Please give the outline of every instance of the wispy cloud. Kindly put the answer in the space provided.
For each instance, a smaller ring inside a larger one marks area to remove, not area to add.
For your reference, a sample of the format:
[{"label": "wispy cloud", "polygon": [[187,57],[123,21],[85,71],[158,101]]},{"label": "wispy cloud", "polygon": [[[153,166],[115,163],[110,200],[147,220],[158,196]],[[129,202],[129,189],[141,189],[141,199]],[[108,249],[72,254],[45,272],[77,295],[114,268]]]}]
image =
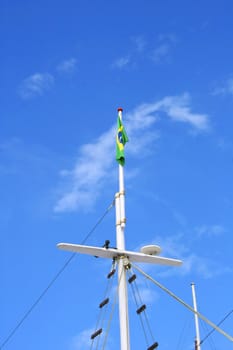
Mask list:
[{"label": "wispy cloud", "polygon": [[[104,184],[108,181],[109,175],[113,170],[114,155],[115,151],[115,132],[116,126],[112,127],[91,143],[83,145],[79,150],[75,164],[71,170],[62,170],[61,175],[63,184],[59,190],[60,194],[59,198],[55,204],[54,211],[59,212],[71,211],[90,208],[95,202]],[[180,96],[174,96],[166,97],[153,103],[143,104],[139,106],[124,116],[126,129],[131,141],[127,145],[127,155],[130,156],[138,157],[137,147],[138,143],[137,140],[143,131],[143,139],[141,138],[140,146],[151,151],[154,147],[155,141],[158,137],[158,131],[153,127],[156,122],[158,122],[160,113],[165,114],[172,120],[185,123],[198,130],[204,131],[208,129],[209,121],[208,116],[204,114],[199,114],[191,112],[191,100],[189,94],[185,94]],[[103,149],[104,151],[104,161],[103,158]],[[144,152],[144,156],[148,155]],[[140,151],[140,157],[142,156]]]},{"label": "wispy cloud", "polygon": [[111,66],[114,69],[124,69],[128,67],[135,67],[136,62],[136,58],[140,57],[143,53],[145,49],[146,45],[146,42],[143,36],[139,35],[140,36],[135,36],[131,38],[131,43],[133,47],[130,48],[127,54],[121,56],[114,60]]},{"label": "wispy cloud", "polygon": [[112,64],[112,68],[115,68],[122,69],[129,65],[130,61],[131,63],[130,57],[128,54],[127,56],[123,56],[115,60]]},{"label": "wispy cloud", "polygon": [[183,261],[183,265],[177,269],[171,268],[161,270],[157,275],[161,277],[166,277],[170,276],[177,275],[185,276],[191,274],[196,274],[204,278],[209,279],[223,274],[232,273],[232,268],[222,265],[221,262],[199,255],[190,250],[188,243],[183,234],[177,235],[164,237],[158,236],[154,239],[155,244],[159,244],[163,248],[162,255],[172,257],[177,257]]},{"label": "wispy cloud", "polygon": [[172,53],[178,41],[177,36],[171,33],[166,34],[162,34],[158,35],[156,42],[156,46],[152,44],[147,42],[146,38],[142,35],[131,37],[131,43],[129,43],[129,48],[127,53],[118,58],[113,62],[111,66],[112,68],[121,69],[128,67],[133,68],[137,67],[139,62],[144,60],[151,61],[157,64],[165,63],[169,63],[171,61]]},{"label": "wispy cloud", "polygon": [[[147,280],[140,274],[139,275],[135,268],[135,273],[137,277],[135,283],[134,281],[137,290],[137,294],[136,298],[138,299],[138,297],[145,303],[151,304],[158,301],[159,299],[159,294]],[[134,288],[135,288],[131,283],[129,286],[129,294],[132,298],[132,302],[135,302],[135,292]]]},{"label": "wispy cloud", "polygon": [[177,42],[176,36],[172,34],[160,34],[158,38],[158,43],[157,45],[153,51],[151,56],[153,61],[157,64],[166,62],[165,63],[169,62],[171,58],[171,54],[172,50]]},{"label": "wispy cloud", "polygon": [[230,267],[222,265],[220,261],[218,264],[218,262],[208,258],[203,257],[193,253],[193,254],[188,255],[183,258],[184,263],[180,270],[180,274],[183,275],[194,274],[194,273],[206,279],[210,279],[219,276],[226,274],[232,273],[233,271]]},{"label": "wispy cloud", "polygon": [[[54,83],[56,74],[46,73],[38,73],[38,72],[29,76],[23,80],[19,87],[18,92],[20,97],[26,100],[34,97],[41,96],[46,92],[51,89]],[[56,68],[57,72],[65,74],[69,74],[74,73],[77,67],[77,59],[73,58],[72,58],[65,60],[58,64]]]},{"label": "wispy cloud", "polygon": [[[112,157],[108,157],[111,153],[114,154],[114,128],[112,127],[109,131],[100,136],[97,140],[92,143],[84,145],[80,148],[76,163],[71,171],[62,171],[62,175],[68,180],[68,189],[62,194],[55,207],[56,212],[75,210],[81,207],[91,207],[99,193],[103,181],[107,176],[109,170],[112,163]],[[104,161],[100,161],[103,156],[103,149],[104,151]]]},{"label": "wispy cloud", "polygon": [[47,73],[36,73],[32,75],[23,80],[23,81],[19,89],[19,95],[24,99],[28,99],[32,98],[36,96],[40,96],[42,95],[51,88],[54,82],[54,78],[51,74]]},{"label": "wispy cloud", "polygon": [[162,107],[161,107],[167,114],[172,120],[180,122],[185,122],[200,130],[206,130],[209,128],[208,117],[206,114],[193,113],[191,110],[190,103],[190,98],[189,94],[184,94],[184,95],[176,97],[168,97],[163,100]]},{"label": "wispy cloud", "polygon": [[220,85],[215,87],[212,92],[212,95],[233,95],[233,78],[230,78],[225,81],[225,82]]},{"label": "wispy cloud", "polygon": [[139,53],[141,53],[145,50],[147,42],[146,44],[146,42],[145,38],[141,35],[133,37],[132,36],[132,41],[135,47],[135,51]]},{"label": "wispy cloud", "polygon": [[78,350],[90,348],[91,341],[90,338],[91,334],[95,331],[92,329],[88,329],[84,330],[77,335],[73,337],[72,342],[71,340],[71,345],[70,349],[73,350]]},{"label": "wispy cloud", "polygon": [[73,58],[71,58],[66,60],[65,60],[58,64],[57,67],[57,71],[63,73],[69,73],[69,74],[74,72],[76,70],[77,66],[77,59]]},{"label": "wispy cloud", "polygon": [[195,228],[195,232],[198,236],[199,237],[209,237],[220,236],[227,232],[225,228],[221,225],[217,225],[217,224],[215,225],[202,225],[198,227]]},{"label": "wispy cloud", "polygon": [[155,63],[159,63],[166,60],[167,61],[169,56],[170,50],[170,46],[168,44],[165,43],[161,44],[153,50],[152,58]]}]

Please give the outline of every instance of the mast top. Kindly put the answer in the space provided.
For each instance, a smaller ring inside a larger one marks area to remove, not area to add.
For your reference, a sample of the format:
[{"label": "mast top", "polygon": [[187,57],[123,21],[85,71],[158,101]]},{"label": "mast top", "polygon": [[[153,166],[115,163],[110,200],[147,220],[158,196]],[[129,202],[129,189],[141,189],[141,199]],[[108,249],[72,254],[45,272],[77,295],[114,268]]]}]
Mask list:
[{"label": "mast top", "polygon": [[124,108],[119,107],[118,110],[119,113],[121,111],[122,113],[123,109]]}]

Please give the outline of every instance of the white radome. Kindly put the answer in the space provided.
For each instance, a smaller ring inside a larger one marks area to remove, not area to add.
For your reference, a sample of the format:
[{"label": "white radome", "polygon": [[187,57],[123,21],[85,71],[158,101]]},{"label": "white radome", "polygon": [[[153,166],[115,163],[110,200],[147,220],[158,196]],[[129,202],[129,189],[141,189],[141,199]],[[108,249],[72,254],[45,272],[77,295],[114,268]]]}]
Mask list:
[{"label": "white radome", "polygon": [[148,255],[158,255],[160,254],[162,250],[160,246],[156,245],[145,245],[147,246],[143,246],[140,250],[141,253]]}]

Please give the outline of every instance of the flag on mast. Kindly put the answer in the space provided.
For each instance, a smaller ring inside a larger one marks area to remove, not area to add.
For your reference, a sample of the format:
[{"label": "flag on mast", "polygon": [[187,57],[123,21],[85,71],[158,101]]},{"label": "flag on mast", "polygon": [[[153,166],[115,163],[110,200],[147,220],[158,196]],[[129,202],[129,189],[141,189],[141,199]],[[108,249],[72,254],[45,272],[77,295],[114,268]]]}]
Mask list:
[{"label": "flag on mast", "polygon": [[125,143],[128,142],[128,137],[124,127],[122,123],[121,116],[122,109],[120,107],[118,110],[117,126],[116,145],[116,159],[120,165],[124,166],[125,161],[124,150]]}]

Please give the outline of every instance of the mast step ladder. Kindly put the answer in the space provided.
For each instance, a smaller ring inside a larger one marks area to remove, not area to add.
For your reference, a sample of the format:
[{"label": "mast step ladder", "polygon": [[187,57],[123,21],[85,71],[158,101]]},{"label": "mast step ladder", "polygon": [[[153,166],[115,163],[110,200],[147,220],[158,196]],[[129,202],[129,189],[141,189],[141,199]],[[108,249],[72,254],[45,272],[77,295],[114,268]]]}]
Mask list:
[{"label": "mast step ladder", "polygon": [[108,304],[109,300],[109,298],[104,299],[99,305],[99,308],[101,308],[107,304]]},{"label": "mast step ladder", "polygon": [[91,335],[91,338],[92,340],[96,337],[102,333],[102,328],[99,329]]},{"label": "mast step ladder", "polygon": [[136,310],[137,314],[139,314],[145,310],[146,309],[146,305],[144,303],[141,307]]},{"label": "mast step ladder", "polygon": [[153,350],[157,348],[159,344],[157,343],[159,342],[155,342],[155,343],[151,345],[151,346],[146,349],[148,350]]}]

